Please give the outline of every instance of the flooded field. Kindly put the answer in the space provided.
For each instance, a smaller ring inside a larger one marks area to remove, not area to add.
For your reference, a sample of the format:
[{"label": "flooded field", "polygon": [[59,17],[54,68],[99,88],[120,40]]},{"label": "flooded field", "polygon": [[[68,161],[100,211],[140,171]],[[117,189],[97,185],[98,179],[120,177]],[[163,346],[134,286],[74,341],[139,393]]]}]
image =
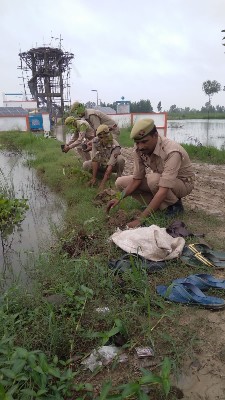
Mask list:
[{"label": "flooded field", "polygon": [[16,228],[14,232],[4,240],[1,237],[0,250],[0,259],[1,275],[4,281],[9,279],[14,281],[21,277],[24,279],[26,275],[25,269],[27,265],[31,266],[36,256],[42,252],[46,251],[54,241],[55,232],[62,222],[65,206],[61,199],[50,191],[47,187],[42,184],[38,178],[35,170],[29,168],[25,165],[26,159],[25,155],[11,153],[3,150],[0,154],[0,186],[2,190],[11,192],[15,198],[22,199],[27,199],[29,208],[26,212],[25,217],[20,226]]},{"label": "flooded field", "polygon": [[191,144],[195,145],[212,146],[218,149],[225,149],[225,120],[208,120],[194,119],[192,120],[175,120],[177,121],[168,120],[167,129],[167,137],[180,143]]}]

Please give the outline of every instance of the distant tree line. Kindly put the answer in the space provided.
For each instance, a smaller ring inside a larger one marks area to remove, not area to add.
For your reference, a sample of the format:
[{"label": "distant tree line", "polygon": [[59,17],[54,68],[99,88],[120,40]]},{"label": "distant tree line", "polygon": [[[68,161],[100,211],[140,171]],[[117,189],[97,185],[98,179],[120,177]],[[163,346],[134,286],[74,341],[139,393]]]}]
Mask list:
[{"label": "distant tree line", "polygon": [[[153,108],[149,99],[146,100],[142,99],[139,101],[131,102],[130,105],[130,112],[137,112],[135,113],[142,112],[153,112]],[[104,107],[105,106],[113,108],[116,112],[117,108],[116,102],[112,103],[113,104],[109,103],[101,102],[101,104],[100,105]]]},{"label": "distant tree line", "polygon": [[214,107],[211,103],[212,97],[212,96],[220,91],[221,91],[221,84],[214,80],[212,81],[208,80],[202,83],[202,89],[208,98],[208,100],[205,104],[205,105],[201,107],[201,110],[197,110],[193,108],[188,107],[182,108],[177,107],[175,104],[171,105],[169,110],[168,111],[169,115],[174,115],[174,114],[183,116],[188,115],[199,114],[203,114],[207,113],[208,115],[214,113],[221,113],[225,112],[225,107],[223,106],[218,105]]},{"label": "distant tree line", "polygon": [[219,105],[213,106],[207,102],[206,102],[204,106],[202,106],[200,110],[196,110],[198,109],[188,107],[182,108],[177,107],[175,104],[170,106],[169,110],[167,112],[170,114],[189,114],[207,112],[213,113],[218,112],[225,112],[225,107]]},{"label": "distant tree line", "polygon": [[[182,108],[178,107],[176,104],[172,104],[168,110],[163,110],[172,116],[176,114],[181,117],[184,116],[203,113],[225,113],[225,107],[220,105],[212,106],[211,101],[213,95],[221,91],[221,84],[214,80],[212,81],[208,80],[202,83],[202,89],[208,98],[208,100],[203,107],[199,110],[192,108],[188,107]],[[136,113],[149,112],[154,112],[153,107],[149,99],[146,100],[142,99],[141,100],[130,103],[130,112]],[[111,103],[107,103],[100,101],[100,106],[105,107],[112,107],[116,112],[117,108],[116,102]],[[86,107],[91,108],[95,107],[97,105],[93,102],[88,101],[85,105]],[[162,104],[160,100],[157,105],[157,112],[162,112]]]}]

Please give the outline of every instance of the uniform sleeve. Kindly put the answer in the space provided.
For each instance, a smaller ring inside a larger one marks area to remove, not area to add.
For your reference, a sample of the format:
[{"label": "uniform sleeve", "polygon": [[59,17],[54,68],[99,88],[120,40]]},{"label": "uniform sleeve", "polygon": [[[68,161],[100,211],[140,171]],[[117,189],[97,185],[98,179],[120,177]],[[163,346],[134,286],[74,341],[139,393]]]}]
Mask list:
[{"label": "uniform sleeve", "polygon": [[89,117],[91,126],[93,127],[95,131],[96,131],[99,126],[101,123],[100,118],[96,115],[92,114],[94,115],[92,115]]},{"label": "uniform sleeve", "polygon": [[77,132],[75,133],[73,133],[71,137],[71,138],[67,144],[68,145],[72,144],[73,143],[78,139],[79,135],[79,133]]},{"label": "uniform sleeve", "polygon": [[146,175],[145,166],[142,160],[139,156],[135,150],[134,155],[134,163],[133,178],[136,179],[143,179],[145,176]]},{"label": "uniform sleeve", "polygon": [[118,155],[122,154],[121,153],[121,148],[119,145],[112,150],[110,158],[107,164],[109,167],[109,165],[114,166],[116,165]]},{"label": "uniform sleeve", "polygon": [[94,141],[92,141],[92,145],[91,158],[92,161],[96,161],[99,162],[99,153],[96,146]]},{"label": "uniform sleeve", "polygon": [[173,152],[168,155],[168,156],[166,160],[165,159],[164,169],[159,181],[159,186],[162,187],[169,188],[173,188],[175,183],[175,179],[177,178],[179,169],[180,169],[181,164],[182,160],[182,154],[179,152]]},{"label": "uniform sleeve", "polygon": [[84,138],[85,138],[82,133],[79,133],[79,136],[77,140],[76,139],[76,144],[81,144],[82,143]]},{"label": "uniform sleeve", "polygon": [[80,125],[79,128],[79,139],[82,140],[86,138],[86,135],[87,127],[85,123],[84,123]]}]

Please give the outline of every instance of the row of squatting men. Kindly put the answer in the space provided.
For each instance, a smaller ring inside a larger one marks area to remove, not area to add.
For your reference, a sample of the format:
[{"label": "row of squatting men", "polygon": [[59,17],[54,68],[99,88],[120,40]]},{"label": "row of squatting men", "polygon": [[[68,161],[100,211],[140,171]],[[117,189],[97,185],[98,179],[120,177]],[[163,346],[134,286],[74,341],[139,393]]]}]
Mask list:
[{"label": "row of squatting men", "polygon": [[87,109],[80,103],[77,102],[72,105],[70,112],[70,116],[66,118],[65,123],[72,135],[70,140],[64,147],[63,151],[66,153],[71,149],[76,149],[83,161],[83,168],[86,170],[92,171],[92,178],[89,185],[94,185],[96,182],[98,172],[104,173],[103,178],[99,186],[100,189],[104,189],[106,181],[108,180],[112,172],[116,172],[118,177],[122,176],[125,164],[125,160],[121,154],[121,148],[116,139],[118,138],[120,131],[114,120],[100,111],[93,109]]},{"label": "row of squatting men", "polygon": [[[106,181],[113,171],[117,172],[117,179],[115,183],[116,188],[121,191],[120,199],[114,199],[109,202],[107,206],[108,211],[120,203],[121,199],[131,195],[142,203],[146,205],[145,209],[138,218],[128,224],[128,227],[135,227],[140,226],[141,220],[147,217],[158,209],[167,211],[167,215],[172,215],[184,210],[181,199],[191,193],[194,187],[195,176],[192,164],[188,155],[184,148],[179,144],[165,137],[159,136],[153,119],[142,119],[134,124],[130,136],[134,141],[134,165],[133,174],[129,176],[122,176],[125,163],[124,159],[121,155],[121,149],[118,143],[114,138],[108,126],[100,124],[96,131],[96,136],[92,140],[92,155],[91,160],[86,160],[83,165],[84,169],[92,170],[92,179],[89,183],[94,184],[96,181],[97,172],[102,169],[105,173],[100,184],[100,189],[103,189]],[[146,168],[150,168],[151,172],[146,171]]]}]

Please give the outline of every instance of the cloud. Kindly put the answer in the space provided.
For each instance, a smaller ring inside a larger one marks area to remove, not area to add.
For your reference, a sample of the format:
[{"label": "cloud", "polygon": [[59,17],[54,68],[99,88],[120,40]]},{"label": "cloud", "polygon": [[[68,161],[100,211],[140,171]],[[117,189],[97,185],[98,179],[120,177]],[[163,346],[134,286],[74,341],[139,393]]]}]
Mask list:
[{"label": "cloud", "polygon": [[[24,0],[20,2],[13,0],[1,0],[1,21],[0,32],[2,40],[1,50],[3,55],[1,63],[0,88],[1,92],[22,90],[20,75],[21,71],[17,69],[20,61],[18,56],[19,50],[26,51],[33,47],[46,45],[59,46],[60,34],[62,48],[75,54],[71,74],[71,92],[72,100],[77,99],[81,101],[95,100],[95,93],[90,90],[97,88],[101,101],[112,102],[124,97],[129,100],[149,99],[156,106],[160,100],[165,110],[172,104],[182,107],[200,108],[206,101],[202,88],[203,80],[218,80],[224,86],[224,68],[225,58],[221,31],[225,26],[224,22],[225,6],[224,0],[214,0],[213,5],[211,0],[186,1],[174,0],[161,3],[150,0],[130,0],[107,2],[103,0],[63,0],[38,0]],[[213,101],[224,103],[224,92],[214,96]]]}]

